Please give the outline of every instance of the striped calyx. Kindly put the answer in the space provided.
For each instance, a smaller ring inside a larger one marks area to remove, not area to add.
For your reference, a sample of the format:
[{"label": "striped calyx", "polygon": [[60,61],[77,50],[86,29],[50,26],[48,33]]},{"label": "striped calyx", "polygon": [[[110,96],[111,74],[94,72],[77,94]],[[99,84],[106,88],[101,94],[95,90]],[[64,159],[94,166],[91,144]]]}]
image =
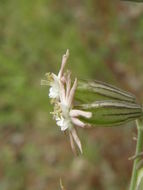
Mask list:
[{"label": "striped calyx", "polygon": [[96,101],[105,100],[114,100],[127,102],[132,103],[136,103],[136,97],[133,95],[132,94],[120,89],[108,84],[102,82],[96,81],[78,81],[78,84],[75,95],[75,99],[80,102],[84,103],[88,103]]},{"label": "striped calyx", "polygon": [[52,113],[57,125],[60,127],[61,131],[68,131],[70,139],[71,146],[74,153],[76,149],[75,144],[82,154],[82,146],[79,138],[77,132],[77,127],[81,127],[84,128],[90,126],[110,126],[121,125],[130,121],[136,120],[142,116],[142,106],[136,103],[136,99],[134,95],[102,82],[96,81],[91,81],[83,82],[85,81],[80,81],[75,78],[74,82],[72,82],[71,77],[71,72],[65,71],[65,67],[69,56],[69,50],[63,55],[60,69],[58,74],[50,73],[46,74],[46,79],[41,81],[42,85],[49,85],[49,97],[54,108]]},{"label": "striped calyx", "polygon": [[77,106],[81,109],[92,113],[92,117],[88,119],[89,118],[85,118],[81,117],[79,119],[85,123],[86,123],[89,125],[98,126],[102,125],[103,126],[114,126],[121,125],[126,123],[137,119],[141,117],[143,113],[142,110],[142,106],[138,104],[132,103],[128,103],[120,101],[116,101],[106,100],[104,101],[98,101],[88,104],[83,104],[79,106]]}]

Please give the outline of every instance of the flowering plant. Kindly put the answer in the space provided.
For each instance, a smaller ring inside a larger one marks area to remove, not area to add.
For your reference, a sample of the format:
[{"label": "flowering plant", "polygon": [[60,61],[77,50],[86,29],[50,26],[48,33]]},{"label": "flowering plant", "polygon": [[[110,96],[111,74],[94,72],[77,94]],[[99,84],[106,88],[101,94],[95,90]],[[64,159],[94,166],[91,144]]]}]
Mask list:
[{"label": "flowering plant", "polygon": [[143,110],[142,105],[138,104],[135,96],[130,93],[124,91],[111,85],[102,82],[96,81],[79,81],[75,78],[73,83],[71,77],[71,71],[64,71],[67,60],[69,56],[69,50],[67,50],[62,59],[61,67],[59,71],[58,75],[51,73],[46,73],[46,79],[41,81],[41,85],[46,85],[50,86],[49,91],[49,97],[54,107],[54,111],[51,113],[56,122],[56,124],[60,127],[61,131],[68,131],[70,139],[71,146],[73,151],[75,152],[75,146],[76,144],[82,154],[82,146],[80,140],[78,136],[76,127],[80,127],[84,128],[88,126],[116,126],[121,125],[127,123],[131,121],[137,120],[138,136],[136,155],[132,157],[135,159],[134,164],[131,183],[130,190],[135,190],[135,187],[138,188],[142,182],[143,175],[142,168],[137,166],[143,161],[139,158],[142,155],[141,150],[143,143],[143,131],[142,120]]},{"label": "flowering plant", "polygon": [[64,72],[64,68],[66,64],[67,60],[69,56],[69,51],[68,49],[65,55],[63,55],[61,67],[59,72],[58,75],[53,74],[55,73],[50,73],[46,74],[47,80],[42,80],[41,83],[43,85],[48,85],[50,86],[49,93],[49,98],[51,98],[54,105],[54,112],[50,112],[53,114],[53,118],[56,120],[56,124],[60,127],[61,131],[65,131],[68,130],[70,138],[71,148],[72,146],[73,151],[75,151],[75,148],[74,144],[75,142],[77,146],[82,154],[82,148],[80,140],[77,134],[76,128],[74,127],[83,127],[83,128],[87,125],[79,119],[77,118],[81,116],[88,119],[92,117],[92,113],[90,112],[77,109],[74,109],[74,107],[73,102],[75,93],[77,86],[77,79],[74,80],[73,84],[72,86],[71,79],[71,73],[68,71]]}]

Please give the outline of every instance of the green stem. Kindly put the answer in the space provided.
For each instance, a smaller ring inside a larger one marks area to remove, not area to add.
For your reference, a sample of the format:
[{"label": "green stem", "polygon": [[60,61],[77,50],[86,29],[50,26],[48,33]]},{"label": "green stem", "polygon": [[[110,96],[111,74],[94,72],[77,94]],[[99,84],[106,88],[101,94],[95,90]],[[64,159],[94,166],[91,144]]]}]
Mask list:
[{"label": "green stem", "polygon": [[[138,119],[136,123],[137,123],[138,138],[137,139],[136,151],[135,155],[139,155],[143,150],[143,121],[142,119]],[[135,160],[134,159],[132,174],[130,188],[130,190],[134,190],[136,189],[137,179],[138,171],[139,169],[137,168],[138,164],[141,159],[142,158],[137,156]]]}]

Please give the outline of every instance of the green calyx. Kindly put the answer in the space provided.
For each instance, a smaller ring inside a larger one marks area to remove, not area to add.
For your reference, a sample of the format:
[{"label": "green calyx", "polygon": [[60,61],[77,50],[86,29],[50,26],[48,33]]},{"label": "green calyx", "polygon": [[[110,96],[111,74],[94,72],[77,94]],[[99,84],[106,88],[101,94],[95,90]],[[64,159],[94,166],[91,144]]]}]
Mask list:
[{"label": "green calyx", "polygon": [[111,85],[98,81],[78,81],[78,85],[76,90],[75,99],[78,104],[77,108],[82,110],[87,111],[92,113],[92,117],[89,119],[81,117],[79,119],[85,123],[92,125],[98,126],[102,125],[103,126],[115,126],[124,124],[137,119],[141,117],[143,115],[142,106],[137,103],[136,98],[134,95]]},{"label": "green calyx", "polygon": [[99,125],[106,126],[115,126],[124,124],[137,119],[141,117],[143,113],[142,110],[142,106],[138,105],[140,104],[121,102],[123,101],[105,100],[103,101],[99,101],[93,102],[89,104],[83,104],[77,107],[85,111],[91,112],[92,113],[92,117],[89,119],[81,117],[79,119],[85,123],[95,126],[101,126]]},{"label": "green calyx", "polygon": [[132,103],[136,103],[136,97],[133,95],[132,94],[120,89],[108,84],[102,82],[96,81],[78,81],[78,84],[75,95],[75,99],[79,102],[84,103],[88,103],[96,101],[111,100],[123,101]]}]

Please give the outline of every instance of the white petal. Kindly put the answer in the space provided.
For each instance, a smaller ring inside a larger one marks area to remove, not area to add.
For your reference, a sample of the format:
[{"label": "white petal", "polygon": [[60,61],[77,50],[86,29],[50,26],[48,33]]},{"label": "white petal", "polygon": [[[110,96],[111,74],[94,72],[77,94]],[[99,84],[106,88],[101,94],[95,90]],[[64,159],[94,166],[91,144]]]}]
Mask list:
[{"label": "white petal", "polygon": [[63,131],[67,130],[68,126],[66,125],[62,125],[61,127],[61,131]]},{"label": "white petal", "polygon": [[51,82],[50,83],[51,88],[49,90],[49,97],[52,98],[57,98],[58,100],[59,96],[59,89],[60,91],[59,81],[58,77],[53,73],[52,74],[53,81]]},{"label": "white petal", "polygon": [[76,151],[74,142],[73,137],[71,133],[72,132],[69,132],[70,142],[73,153],[76,155]]},{"label": "white petal", "polygon": [[80,140],[75,129],[73,127],[71,131],[72,136],[80,151],[82,154],[82,148]]},{"label": "white petal", "polygon": [[64,68],[66,64],[67,60],[69,56],[69,50],[67,48],[66,54],[63,55],[61,67],[58,75],[59,79],[62,77]]},{"label": "white petal", "polygon": [[65,131],[69,126],[67,121],[62,117],[61,118],[57,118],[56,121],[57,125],[60,126],[61,130],[61,131]]},{"label": "white petal", "polygon": [[69,96],[71,85],[71,73],[69,72],[67,73],[66,82],[66,99],[67,101]]},{"label": "white petal", "polygon": [[70,116],[73,117],[83,116],[83,117],[87,118],[91,118],[92,117],[92,113],[90,112],[88,112],[80,110],[72,109],[70,112]]},{"label": "white petal", "polygon": [[73,101],[74,96],[77,85],[77,79],[75,79],[74,83],[70,91],[68,99],[68,103],[69,107],[70,107]]},{"label": "white petal", "polygon": [[59,88],[60,92],[59,92],[61,104],[67,104],[66,101],[65,88],[63,83],[61,81],[60,84],[60,90]]},{"label": "white petal", "polygon": [[52,98],[59,98],[59,90],[56,88],[55,87],[51,87],[49,90],[49,97]]},{"label": "white petal", "polygon": [[71,118],[72,121],[74,125],[75,125],[83,128],[87,125],[81,121],[77,118]]}]

